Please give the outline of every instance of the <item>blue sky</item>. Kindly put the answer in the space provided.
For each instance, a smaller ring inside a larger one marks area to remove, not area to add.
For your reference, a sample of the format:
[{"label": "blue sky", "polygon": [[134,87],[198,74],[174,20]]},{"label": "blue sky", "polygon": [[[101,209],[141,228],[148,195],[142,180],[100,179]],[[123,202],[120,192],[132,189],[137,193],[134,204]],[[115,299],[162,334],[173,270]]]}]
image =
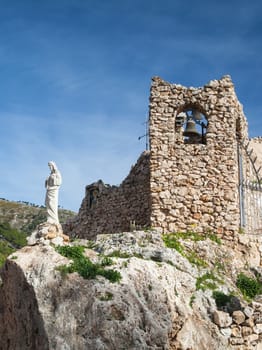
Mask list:
[{"label": "blue sky", "polygon": [[23,200],[42,205],[45,197],[44,181],[49,173],[47,162],[54,159],[62,173],[63,181],[60,191],[60,205],[67,209],[78,210],[84,195],[84,186],[101,178],[105,183],[120,184],[145,147],[145,139],[138,141],[138,137],[144,134],[144,123],[148,116],[148,102],[151,77],[158,76],[170,82],[190,86],[201,86],[213,79],[219,79],[226,74],[231,75],[239,99],[242,104],[249,123],[250,137],[262,135],[262,16],[262,0],[245,1],[241,0],[200,1],[174,0],[158,1],[150,0],[0,0],[0,68],[1,72],[0,115],[1,128],[0,149],[1,172],[0,179],[0,196],[12,200]]}]

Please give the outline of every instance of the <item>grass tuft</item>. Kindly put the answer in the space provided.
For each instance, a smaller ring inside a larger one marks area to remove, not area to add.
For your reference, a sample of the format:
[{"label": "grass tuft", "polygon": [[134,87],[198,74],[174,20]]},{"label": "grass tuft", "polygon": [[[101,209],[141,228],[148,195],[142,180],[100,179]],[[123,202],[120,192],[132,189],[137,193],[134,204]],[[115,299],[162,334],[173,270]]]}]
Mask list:
[{"label": "grass tuft", "polygon": [[196,283],[196,290],[202,290],[204,291],[208,289],[213,290],[217,289],[217,283],[222,284],[223,284],[223,281],[217,277],[212,273],[210,272],[208,272],[203,275],[197,278]]},{"label": "grass tuft", "polygon": [[183,245],[179,240],[180,239],[187,239],[189,238],[195,241],[203,240],[203,237],[198,234],[194,232],[177,232],[179,233],[174,233],[164,234],[162,237],[166,247],[174,249],[180,253],[183,256],[188,259],[189,262],[194,265],[200,267],[207,267],[208,265],[206,261],[198,256],[196,252],[186,252]]},{"label": "grass tuft", "polygon": [[256,295],[258,295],[262,293],[262,283],[257,279],[246,276],[245,274],[241,272],[242,273],[238,274],[236,284],[245,298],[249,299],[253,299]]},{"label": "grass tuft", "polygon": [[62,255],[73,260],[73,262],[68,266],[63,265],[57,268],[62,274],[64,277],[68,273],[78,272],[84,279],[95,279],[97,275],[101,275],[113,283],[118,281],[122,278],[119,272],[115,270],[108,270],[103,267],[113,264],[112,260],[108,258],[103,258],[101,263],[92,263],[91,260],[83,255],[85,247],[81,246],[56,246],[56,251]]}]

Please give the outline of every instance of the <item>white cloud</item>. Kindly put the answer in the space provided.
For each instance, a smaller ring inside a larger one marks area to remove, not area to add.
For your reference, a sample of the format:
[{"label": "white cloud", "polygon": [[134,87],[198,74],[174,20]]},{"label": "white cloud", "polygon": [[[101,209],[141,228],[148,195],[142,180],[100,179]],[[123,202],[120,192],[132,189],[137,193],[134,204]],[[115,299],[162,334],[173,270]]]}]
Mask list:
[{"label": "white cloud", "polygon": [[114,120],[110,121],[107,116],[98,116],[94,118],[87,116],[76,119],[72,117],[45,119],[41,117],[34,117],[18,115],[0,115],[0,119],[9,118],[4,131],[5,135],[0,142],[0,161],[4,165],[0,180],[0,187],[3,193],[1,197],[19,200],[25,200],[39,204],[44,202],[44,180],[48,174],[47,162],[53,159],[61,170],[64,179],[61,191],[61,205],[66,208],[78,210],[84,191],[85,185],[101,178],[105,181],[113,184],[120,183],[127,174],[132,163],[136,161],[135,157],[143,150],[143,146],[130,131],[133,123],[129,120],[118,122]]}]

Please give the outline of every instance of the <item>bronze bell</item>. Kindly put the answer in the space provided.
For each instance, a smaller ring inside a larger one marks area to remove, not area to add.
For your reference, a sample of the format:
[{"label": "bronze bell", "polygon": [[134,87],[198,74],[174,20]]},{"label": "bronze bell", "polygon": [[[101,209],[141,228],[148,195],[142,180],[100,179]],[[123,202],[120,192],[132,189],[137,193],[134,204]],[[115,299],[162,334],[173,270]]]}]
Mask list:
[{"label": "bronze bell", "polygon": [[202,119],[201,113],[197,110],[193,110],[192,112],[194,119],[199,121],[200,120]]},{"label": "bronze bell", "polygon": [[184,131],[183,135],[187,137],[189,137],[200,136],[200,135],[196,129],[195,122],[191,117],[187,122],[185,131]]}]

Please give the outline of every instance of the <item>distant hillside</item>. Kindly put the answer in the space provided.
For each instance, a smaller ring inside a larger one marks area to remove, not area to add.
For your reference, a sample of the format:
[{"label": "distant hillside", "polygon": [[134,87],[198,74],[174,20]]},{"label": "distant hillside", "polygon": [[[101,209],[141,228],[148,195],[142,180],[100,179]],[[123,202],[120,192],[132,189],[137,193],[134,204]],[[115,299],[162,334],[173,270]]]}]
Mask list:
[{"label": "distant hillside", "polygon": [[[26,244],[26,236],[32,233],[38,224],[46,221],[46,211],[45,207],[25,202],[14,202],[1,198],[0,201],[0,267],[5,260],[5,258],[15,250],[18,249]],[[70,218],[77,214],[75,212],[63,209],[59,209],[59,217],[61,224],[65,223]]]},{"label": "distant hillside", "polygon": [[[6,222],[10,224],[11,227],[27,234],[30,234],[35,228],[38,224],[44,222],[46,219],[46,211],[45,207],[33,204],[26,202],[17,202],[9,201],[5,199],[0,199],[0,223]],[[64,223],[70,218],[77,214],[69,210],[59,209],[59,215],[60,223]]]}]

